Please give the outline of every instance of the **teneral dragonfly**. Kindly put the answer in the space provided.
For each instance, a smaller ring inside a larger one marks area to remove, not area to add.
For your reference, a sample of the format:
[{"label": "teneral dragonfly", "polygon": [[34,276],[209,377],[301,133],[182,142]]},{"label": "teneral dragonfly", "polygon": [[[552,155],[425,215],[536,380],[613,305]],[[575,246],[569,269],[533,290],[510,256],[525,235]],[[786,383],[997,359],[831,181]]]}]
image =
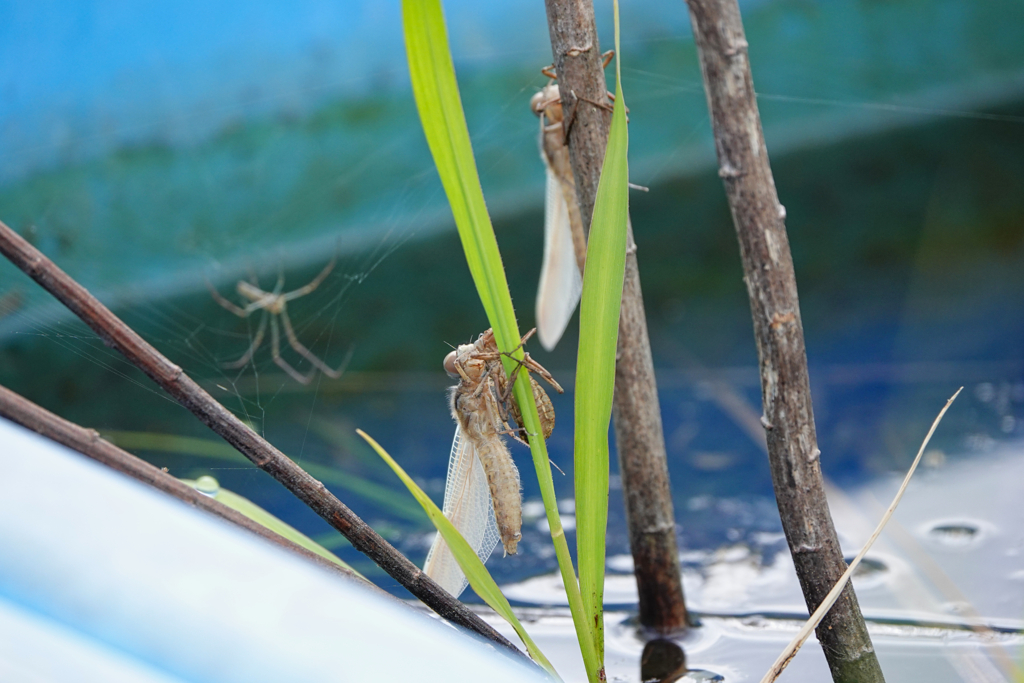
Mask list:
[{"label": "teneral dragonfly", "polygon": [[[531,109],[540,121],[540,152],[546,169],[545,236],[541,274],[536,303],[538,337],[545,350],[552,350],[560,339],[581,297],[582,279],[586,256],[586,241],[567,144],[567,131],[574,119],[575,109],[570,111],[567,122],[563,122],[565,115],[553,65],[541,70],[551,80],[549,84],[531,98]],[[614,55],[613,50],[603,54],[603,66],[607,66]],[[574,107],[584,100],[593,106],[608,108],[605,104],[577,98]]]},{"label": "teneral dragonfly", "polygon": [[539,341],[546,350],[553,349],[561,337],[579,301],[582,290],[582,271],[586,250],[586,245],[576,193],[576,188],[563,129],[563,114],[558,86],[553,81],[531,98],[531,109],[540,118],[540,149],[546,172],[545,232],[542,267],[536,302],[536,317]]},{"label": "teneral dragonfly", "polygon": [[[507,554],[515,554],[521,535],[521,499],[519,473],[503,440],[502,434],[517,436],[524,431],[520,409],[512,395],[512,383],[505,373],[492,330],[486,330],[474,343],[461,345],[445,357],[444,366],[449,375],[460,380],[450,393],[450,408],[457,427],[450,456],[443,511],[485,563],[500,539]],[[424,566],[424,572],[456,597],[463,591],[468,581],[439,533],[435,538]],[[545,438],[550,435],[554,422],[554,413],[545,391],[530,377],[540,415]],[[517,371],[537,372],[561,392],[560,387],[543,367],[526,354]],[[522,344],[532,335],[532,331],[523,337]]]}]

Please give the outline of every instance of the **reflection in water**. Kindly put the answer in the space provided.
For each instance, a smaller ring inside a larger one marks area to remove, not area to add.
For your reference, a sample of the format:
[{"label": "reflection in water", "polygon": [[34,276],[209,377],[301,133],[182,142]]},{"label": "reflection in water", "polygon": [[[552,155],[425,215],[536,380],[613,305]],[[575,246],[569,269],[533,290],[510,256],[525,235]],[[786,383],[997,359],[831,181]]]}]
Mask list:
[{"label": "reflection in water", "polygon": [[969,545],[976,541],[980,530],[977,526],[969,523],[945,523],[934,526],[928,531],[929,537],[942,544],[949,547],[964,547]]},{"label": "reflection in water", "polygon": [[678,679],[681,683],[690,682],[715,683],[726,680],[723,676],[712,671],[701,669],[694,669],[688,671],[682,678]]},{"label": "reflection in water", "polygon": [[[886,563],[880,559],[866,556],[862,560],[853,574],[853,578],[855,589],[859,591],[885,584],[887,574],[890,570]],[[848,564],[854,559],[852,556],[843,559]]]},{"label": "reflection in water", "polygon": [[[951,450],[947,463],[916,478],[891,523],[855,575],[854,584],[877,649],[892,679],[960,681],[965,670],[986,670],[997,676],[1012,669],[1014,656],[1024,644],[1024,594],[1019,588],[1024,575],[1024,509],[1018,503],[1019,493],[1003,483],[1024,481],[1024,442],[1008,444],[988,456],[966,460]],[[642,647],[642,680],[678,681],[758,679],[799,627],[807,614],[788,549],[778,534],[744,534],[748,542],[726,544],[714,550],[687,549],[681,555],[688,606],[701,622],[679,641],[685,648],[685,659],[671,660],[671,649],[680,643],[642,642],[627,625],[629,613],[606,614],[609,680],[634,680],[636,661]],[[847,552],[859,547],[891,497],[896,477],[882,476],[860,488],[829,493],[838,532]],[[503,586],[504,593],[518,602],[538,605],[565,604],[558,573]],[[606,603],[632,607],[636,600],[631,556],[625,554],[609,557],[605,591]],[[828,672],[821,650],[813,647],[802,650],[787,675],[793,680],[827,680]],[[705,511],[719,511],[718,499],[710,495]]]},{"label": "reflection in water", "polygon": [[686,670],[686,658],[683,649],[676,643],[670,640],[658,638],[645,643],[641,659],[641,680],[645,683],[671,683],[680,679]]}]

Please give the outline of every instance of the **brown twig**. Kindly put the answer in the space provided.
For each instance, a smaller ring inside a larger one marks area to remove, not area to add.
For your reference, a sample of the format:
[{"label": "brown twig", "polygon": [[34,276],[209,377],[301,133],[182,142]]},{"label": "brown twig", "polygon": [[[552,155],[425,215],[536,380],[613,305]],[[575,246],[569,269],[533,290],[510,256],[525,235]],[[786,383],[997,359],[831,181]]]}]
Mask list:
[{"label": "brown twig", "polygon": [[[563,112],[567,113],[563,119],[583,222],[588,232],[604,157],[611,120],[611,108],[598,107],[588,103],[609,104],[592,3],[569,0],[545,0],[553,58],[554,71],[558,78]],[[581,99],[589,104],[578,104]]]},{"label": "brown twig", "polygon": [[[642,625],[663,634],[678,632],[687,627],[687,616],[681,580],[675,526],[662,423],[632,229],[629,225],[621,311],[619,325],[613,419],[639,597],[639,618]],[[576,110],[567,134],[569,150],[584,231],[588,233],[612,117],[607,106],[607,93],[592,4],[570,0],[545,0],[554,61],[564,111]]]},{"label": "brown twig", "polygon": [[350,570],[295,543],[218,501],[202,493],[160,469],[105,440],[94,430],[85,428],[64,419],[35,404],[0,384],[0,415],[28,429],[78,452],[96,461],[172,496],[191,506],[217,516],[263,538],[320,566],[371,587],[381,594],[389,595]]},{"label": "brown twig", "polygon": [[60,301],[95,331],[106,344],[121,353],[191,412],[261,469],[267,472],[347,538],[357,550],[363,553],[414,595],[445,619],[469,629],[519,655],[526,656],[478,616],[440,587],[381,537],[319,482],[247,426],[199,386],[184,372],[150,345],[80,285],[6,225],[0,222],[0,252]]},{"label": "brown twig", "polygon": [[[809,611],[813,612],[847,569],[828,509],[820,466],[810,394],[806,355],[794,272],[785,224],[785,211],[778,200],[759,117],[747,52],[747,44],[736,0],[687,0],[711,115],[719,166],[738,236],[760,362],[765,431],[774,488],[783,525]],[[852,586],[847,586],[838,602],[816,630],[835,681],[884,681]]]}]

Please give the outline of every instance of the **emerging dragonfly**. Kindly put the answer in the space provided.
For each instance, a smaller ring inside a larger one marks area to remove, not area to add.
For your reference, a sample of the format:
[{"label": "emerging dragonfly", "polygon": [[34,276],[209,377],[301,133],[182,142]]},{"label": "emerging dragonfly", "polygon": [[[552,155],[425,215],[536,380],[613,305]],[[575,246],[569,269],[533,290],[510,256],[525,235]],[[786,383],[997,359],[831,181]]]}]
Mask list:
[{"label": "emerging dragonfly", "polygon": [[[540,121],[540,143],[541,157],[546,169],[545,235],[542,267],[536,302],[536,316],[539,341],[546,350],[552,350],[560,339],[580,299],[582,288],[582,276],[586,255],[586,243],[567,143],[567,126],[571,126],[574,112],[570,112],[568,123],[563,123],[564,114],[559,90],[552,67],[547,67],[541,72],[553,80],[531,98],[531,109]],[[614,54],[610,51],[604,55],[604,67],[609,63]],[[585,100],[593,105],[608,108],[604,105]]]},{"label": "emerging dragonfly", "polygon": [[[521,535],[521,501],[519,473],[501,436],[508,434],[521,441],[520,433],[524,431],[521,411],[511,393],[515,375],[521,369],[539,374],[561,394],[562,389],[546,369],[526,354],[510,380],[504,370],[492,330],[488,329],[474,343],[461,345],[446,356],[444,366],[449,375],[460,380],[450,393],[450,406],[456,429],[450,457],[443,512],[485,563],[499,539],[507,554],[515,554]],[[437,533],[424,566],[424,572],[457,598],[465,588],[468,581],[441,535]],[[537,403],[545,439],[554,428],[554,413],[546,393],[531,375],[530,380]],[[536,330],[531,330],[520,342],[525,343]]]},{"label": "emerging dragonfly", "polygon": [[536,317],[539,341],[546,350],[553,349],[561,337],[581,296],[582,288],[582,265],[585,259],[586,245],[576,194],[576,189],[563,129],[563,115],[558,85],[553,81],[531,98],[531,108],[540,120],[540,138],[541,156],[546,168],[545,234],[542,266],[536,301]]}]

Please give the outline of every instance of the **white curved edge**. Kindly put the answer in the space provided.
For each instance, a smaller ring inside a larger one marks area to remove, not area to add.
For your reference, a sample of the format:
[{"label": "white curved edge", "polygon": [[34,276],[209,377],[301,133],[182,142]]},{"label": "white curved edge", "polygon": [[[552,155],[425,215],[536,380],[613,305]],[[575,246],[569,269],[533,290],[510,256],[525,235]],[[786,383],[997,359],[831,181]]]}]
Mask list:
[{"label": "white curved edge", "polygon": [[[461,430],[457,425],[450,454],[443,508],[443,513],[460,532],[485,564],[500,539],[485,471],[470,441],[462,435]],[[424,565],[424,572],[455,597],[459,597],[469,583],[440,533],[436,533]]]},{"label": "white curved edge", "polygon": [[166,674],[131,656],[59,623],[0,598],[0,681],[30,683],[70,682],[81,683],[182,683],[183,679]]},{"label": "white curved edge", "polygon": [[559,181],[551,169],[547,168],[544,251],[536,302],[536,324],[540,343],[548,352],[555,347],[564,332],[580,298],[582,290],[582,279],[576,259],[567,205]]},{"label": "white curved edge", "polygon": [[172,680],[227,683],[345,681],[414,680],[422,681],[485,680],[503,681],[546,680],[540,672],[447,624],[371,593],[220,520],[196,510],[0,418],[0,599],[95,643],[96,649],[108,648]]}]

